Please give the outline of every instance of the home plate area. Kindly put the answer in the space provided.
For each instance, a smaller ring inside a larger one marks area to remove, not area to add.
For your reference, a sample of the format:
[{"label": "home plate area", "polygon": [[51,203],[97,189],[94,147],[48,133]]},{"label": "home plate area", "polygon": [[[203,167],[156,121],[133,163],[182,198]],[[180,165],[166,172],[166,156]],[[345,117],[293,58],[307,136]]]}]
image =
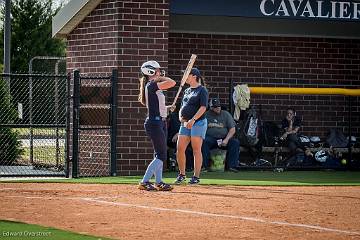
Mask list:
[{"label": "home plate area", "polygon": [[358,224],[358,216],[360,216],[360,192],[358,187],[254,187],[232,186],[176,186],[172,192],[148,192],[138,190],[135,185],[115,184],[73,184],[51,183],[0,183],[1,210],[1,219],[17,221],[62,229],[80,233],[117,239],[256,239],[360,239],[360,228]]}]

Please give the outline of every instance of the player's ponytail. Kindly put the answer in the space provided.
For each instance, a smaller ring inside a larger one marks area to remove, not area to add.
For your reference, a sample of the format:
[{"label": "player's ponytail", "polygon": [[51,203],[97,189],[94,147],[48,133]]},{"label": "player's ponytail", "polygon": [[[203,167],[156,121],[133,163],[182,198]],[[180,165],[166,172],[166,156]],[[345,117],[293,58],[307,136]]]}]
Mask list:
[{"label": "player's ponytail", "polygon": [[145,91],[145,86],[148,80],[148,77],[144,75],[139,79],[140,85],[139,90],[138,101],[144,106],[146,106]]}]

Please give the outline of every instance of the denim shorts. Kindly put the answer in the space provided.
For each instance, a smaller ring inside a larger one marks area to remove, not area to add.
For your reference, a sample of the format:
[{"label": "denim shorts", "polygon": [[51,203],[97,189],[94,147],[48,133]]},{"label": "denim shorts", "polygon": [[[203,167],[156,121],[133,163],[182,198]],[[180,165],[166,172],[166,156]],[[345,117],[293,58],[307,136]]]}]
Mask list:
[{"label": "denim shorts", "polygon": [[207,129],[207,120],[205,117],[204,119],[196,121],[192,127],[193,128],[189,129],[183,126],[183,123],[181,126],[179,131],[179,135],[192,136],[199,136],[203,138],[201,139],[205,139],[205,137]]}]

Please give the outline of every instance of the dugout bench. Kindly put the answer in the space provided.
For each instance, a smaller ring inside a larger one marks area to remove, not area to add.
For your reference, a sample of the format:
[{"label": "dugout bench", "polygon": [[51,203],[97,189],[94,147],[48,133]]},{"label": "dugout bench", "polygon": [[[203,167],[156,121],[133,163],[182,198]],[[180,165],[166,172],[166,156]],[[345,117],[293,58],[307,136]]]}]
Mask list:
[{"label": "dugout bench", "polygon": [[[265,168],[266,169],[273,168],[277,166],[280,161],[284,160],[281,156],[288,154],[290,151],[288,147],[282,146],[277,146],[271,147],[267,146],[263,146],[260,151],[261,155],[267,156],[264,158],[271,164],[260,166],[249,164],[241,164],[240,168],[251,169],[261,169]],[[332,149],[339,153],[345,154],[349,154],[350,149],[352,155],[353,153],[352,160],[360,162],[360,147],[350,147],[352,148],[344,147],[333,147]],[[250,152],[251,147],[240,146],[240,162],[249,161],[249,156],[244,156],[244,152],[246,154]],[[306,147],[313,153],[322,150],[328,151],[331,149],[328,147]],[[307,169],[308,167],[297,167],[297,169]],[[319,168],[319,166],[314,166],[309,169]],[[250,158],[251,160],[253,161],[255,160]]]}]

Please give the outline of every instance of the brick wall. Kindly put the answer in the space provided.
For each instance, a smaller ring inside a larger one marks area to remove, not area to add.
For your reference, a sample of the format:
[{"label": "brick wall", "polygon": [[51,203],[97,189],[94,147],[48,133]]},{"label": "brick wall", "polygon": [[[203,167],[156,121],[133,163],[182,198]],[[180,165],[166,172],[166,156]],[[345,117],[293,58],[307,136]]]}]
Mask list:
[{"label": "brick wall", "polygon": [[168,48],[169,8],[168,0],[121,1],[111,0],[105,0],[81,23],[77,27],[68,37],[67,60],[68,71],[77,68],[83,73],[111,73],[112,68],[117,68],[119,72],[118,85],[118,114],[117,119],[118,123],[117,142],[117,172],[122,175],[137,174],[142,174],[153,157],[151,144],[145,135],[143,124],[146,114],[146,109],[136,101],[139,90],[138,80],[140,76],[139,68],[144,61],[156,59],[165,70],[167,66]]},{"label": "brick wall", "polygon": [[[138,89],[139,67],[144,61],[155,59],[169,72],[170,76],[179,81],[181,77],[180,70],[185,68],[191,53],[198,54],[197,66],[203,71],[209,85],[210,97],[219,96],[225,104],[229,104],[229,83],[231,79],[235,83],[247,83],[251,86],[341,87],[359,87],[360,63],[360,40],[345,40],[310,38],[257,37],[169,33],[169,0],[139,0],[130,2],[117,0],[104,0],[68,37],[67,60],[67,70],[71,71],[76,68],[83,73],[103,73],[110,74],[113,68],[119,69],[118,92],[117,172],[122,175],[142,174],[152,158],[152,148],[143,128],[143,123],[147,110],[137,102]],[[279,121],[284,114],[286,106],[295,106],[304,121],[304,131],[309,134],[323,136],[328,128],[335,127],[345,130],[347,125],[346,98],[339,96],[327,96],[253,95],[251,103],[262,106],[264,120]],[[355,98],[352,110],[354,130],[359,137],[360,123],[358,98]],[[177,88],[169,92],[170,102]]]},{"label": "brick wall", "polygon": [[153,159],[153,153],[152,146],[148,138],[146,137],[143,125],[146,114],[146,109],[138,102],[140,67],[143,62],[149,60],[155,60],[159,62],[162,67],[167,68],[168,57],[169,4],[167,0],[149,0],[147,1],[124,2],[120,10],[122,14],[122,18],[119,22],[119,87],[119,92],[118,96],[119,100],[118,121],[118,152],[117,156],[118,162],[118,172],[121,174],[143,174],[148,164]]},{"label": "brick wall", "polygon": [[118,67],[118,53],[119,49],[118,38],[118,14],[120,2],[113,0],[105,0],[100,3],[97,8],[84,19],[69,35],[67,39],[67,70],[79,69],[81,73],[111,73],[111,69]]},{"label": "brick wall", "polygon": [[[179,69],[184,69],[191,54],[196,53],[198,57],[196,64],[202,71],[207,81],[210,97],[220,97],[225,104],[229,104],[229,88],[231,79],[235,84],[246,83],[250,86],[312,87],[337,87],[360,88],[360,40],[308,38],[262,37],[171,33],[169,37],[169,75],[179,79],[180,75]],[[280,122],[285,113],[286,107],[290,106],[294,107],[303,120],[305,134],[324,137],[329,128],[338,128],[348,133],[348,98],[342,96],[286,95],[251,95],[251,103],[261,107],[264,120]],[[360,129],[359,98],[353,97],[352,110],[353,132],[359,137]]]}]

